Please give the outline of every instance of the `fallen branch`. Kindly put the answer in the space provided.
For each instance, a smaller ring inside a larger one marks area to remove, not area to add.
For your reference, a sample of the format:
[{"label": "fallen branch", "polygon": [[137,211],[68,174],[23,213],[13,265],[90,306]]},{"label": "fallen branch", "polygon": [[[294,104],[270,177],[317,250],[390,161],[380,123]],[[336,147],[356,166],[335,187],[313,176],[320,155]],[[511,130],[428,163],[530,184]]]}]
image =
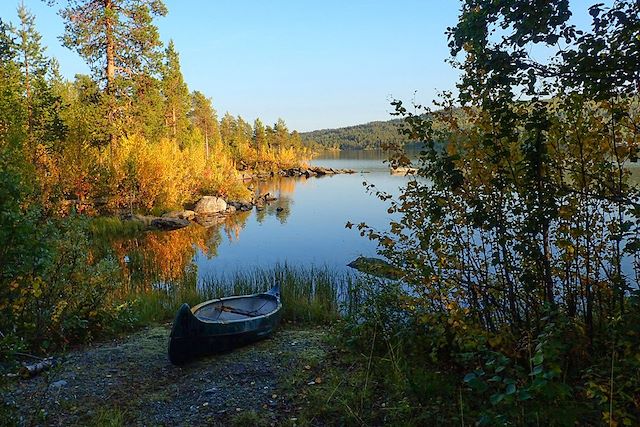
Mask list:
[{"label": "fallen branch", "polygon": [[41,359],[40,361],[34,364],[25,364],[20,370],[20,375],[25,378],[29,378],[34,376],[38,374],[43,371],[47,370],[55,366],[56,362],[54,358],[50,357],[50,358]]}]

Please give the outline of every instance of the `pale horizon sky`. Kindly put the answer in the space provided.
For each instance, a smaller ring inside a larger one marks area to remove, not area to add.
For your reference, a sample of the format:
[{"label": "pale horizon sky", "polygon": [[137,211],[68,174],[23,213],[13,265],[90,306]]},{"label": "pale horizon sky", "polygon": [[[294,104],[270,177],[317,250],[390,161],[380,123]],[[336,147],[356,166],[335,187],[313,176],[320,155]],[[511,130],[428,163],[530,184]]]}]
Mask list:
[{"label": "pale horizon sky", "polygon": [[[306,131],[347,126],[392,118],[390,100],[396,98],[409,103],[413,101],[430,106],[438,91],[454,89],[459,73],[444,61],[449,57],[445,29],[456,24],[460,3],[456,0],[419,0],[385,1],[364,0],[307,2],[290,0],[259,1],[255,0],[190,0],[165,0],[169,14],[155,20],[163,42],[173,39],[180,56],[182,71],[191,91],[198,90],[211,98],[220,118],[227,111],[251,122],[258,116],[268,125],[283,117],[291,130]],[[61,46],[59,39],[64,29],[62,20],[57,14],[60,5],[49,7],[41,0],[24,0],[25,6],[35,14],[37,27],[48,55],[59,60],[63,76],[71,80],[77,74],[89,74],[89,69],[77,54]],[[16,8],[21,0],[0,0],[0,19],[17,24]],[[588,22],[586,9],[593,1],[573,0],[571,4],[576,12],[574,21],[584,27]]]}]

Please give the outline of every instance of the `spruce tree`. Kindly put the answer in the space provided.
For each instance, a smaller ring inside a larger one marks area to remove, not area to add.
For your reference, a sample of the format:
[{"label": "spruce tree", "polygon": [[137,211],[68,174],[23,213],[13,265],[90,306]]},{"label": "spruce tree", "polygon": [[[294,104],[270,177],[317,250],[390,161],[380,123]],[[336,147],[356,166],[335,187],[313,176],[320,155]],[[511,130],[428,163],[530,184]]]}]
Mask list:
[{"label": "spruce tree", "polygon": [[20,62],[25,93],[25,103],[28,117],[27,126],[28,133],[30,136],[33,129],[33,89],[34,81],[40,79],[44,79],[47,62],[44,55],[44,49],[41,43],[41,37],[36,29],[35,22],[35,17],[22,3],[17,10],[20,23],[19,27],[14,30],[17,42],[18,57]]},{"label": "spruce tree", "polygon": [[188,136],[188,123],[187,115],[190,109],[190,100],[189,91],[182,74],[179,59],[179,55],[175,49],[174,43],[171,39],[165,52],[165,62],[162,74],[162,81],[163,91],[165,98],[165,122],[169,136],[183,144]]},{"label": "spruce tree", "polygon": [[191,96],[191,109],[189,114],[192,124],[195,128],[199,129],[204,137],[205,145],[205,157],[209,158],[211,145],[217,146],[221,141],[220,131],[216,112],[212,106],[211,99],[207,97],[199,91],[194,91]]}]

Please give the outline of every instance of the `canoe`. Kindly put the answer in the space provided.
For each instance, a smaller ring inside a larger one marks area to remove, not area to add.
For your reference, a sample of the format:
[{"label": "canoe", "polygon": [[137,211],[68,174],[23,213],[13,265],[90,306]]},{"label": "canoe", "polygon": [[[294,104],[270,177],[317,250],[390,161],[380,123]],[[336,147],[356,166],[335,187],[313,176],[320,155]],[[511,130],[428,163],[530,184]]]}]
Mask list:
[{"label": "canoe", "polygon": [[280,298],[279,286],[275,285],[272,289],[264,293],[240,296],[234,296],[206,301],[192,308],[186,303],[181,306],[175,318],[169,340],[168,351],[169,360],[174,364],[182,364],[195,358],[210,354],[228,351],[243,345],[268,337],[278,325],[281,315],[282,304]]}]

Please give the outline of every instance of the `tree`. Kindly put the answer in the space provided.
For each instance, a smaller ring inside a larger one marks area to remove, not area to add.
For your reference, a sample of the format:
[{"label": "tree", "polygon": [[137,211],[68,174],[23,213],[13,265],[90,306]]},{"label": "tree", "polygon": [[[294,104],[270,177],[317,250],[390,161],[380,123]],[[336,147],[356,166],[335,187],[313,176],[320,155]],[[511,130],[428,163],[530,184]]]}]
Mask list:
[{"label": "tree", "polygon": [[187,135],[188,125],[187,115],[190,109],[190,102],[189,91],[180,69],[179,55],[175,49],[174,41],[170,40],[165,52],[166,61],[163,67],[162,78],[162,84],[165,101],[165,123],[169,130],[169,135],[175,140],[184,143]]},{"label": "tree", "polygon": [[279,118],[273,127],[274,131],[274,145],[278,151],[285,147],[287,141],[289,136],[289,132],[285,122],[282,118]]},{"label": "tree", "polygon": [[194,91],[191,96],[191,109],[189,115],[194,127],[200,130],[205,139],[205,156],[208,160],[210,153],[210,141],[216,146],[221,143],[220,131],[216,112],[213,107],[211,99],[206,97],[204,94],[198,91]]},{"label": "tree", "polygon": [[25,100],[28,117],[27,129],[30,136],[33,126],[32,81],[37,79],[42,80],[44,78],[47,62],[44,56],[44,49],[41,44],[41,36],[37,31],[35,25],[35,16],[28,11],[22,2],[17,11],[20,22],[19,28],[14,31],[18,40],[18,50],[23,76],[25,92]]},{"label": "tree", "polygon": [[25,132],[24,126],[26,115],[23,109],[23,105],[21,93],[21,76],[19,66],[17,62],[17,46],[8,26],[0,18],[0,146],[5,146],[16,141],[21,141]]},{"label": "tree", "polygon": [[255,149],[256,153],[256,165],[257,165],[261,157],[267,149],[266,132],[265,126],[259,118],[254,121],[253,132],[253,145]]},{"label": "tree", "polygon": [[[638,145],[638,81],[640,72],[634,62],[640,53],[637,31],[640,26],[640,7],[637,1],[619,1],[606,10],[600,3],[590,8],[594,31],[586,33],[569,24],[569,5],[567,1],[469,0],[464,2],[458,24],[448,30],[449,46],[462,72],[458,96],[444,95],[439,113],[410,114],[400,102],[394,102],[398,114],[405,116],[405,136],[425,142],[418,169],[425,181],[411,181],[391,211],[401,212],[402,219],[392,224],[390,235],[372,232],[371,236],[379,240],[384,254],[395,260],[420,291],[429,293],[422,302],[433,311],[446,311],[453,303],[463,308],[489,332],[507,325],[515,331],[538,327],[546,313],[559,311],[583,322],[589,339],[595,338],[597,325],[606,325],[610,316],[625,312],[629,276],[625,277],[622,267],[640,246],[636,237],[637,190],[630,187],[625,162],[632,158]],[[528,53],[535,45],[556,46],[559,39],[564,47],[549,61],[534,61]],[[410,160],[400,152],[392,163],[405,164]]]},{"label": "tree", "polygon": [[[62,107],[60,97],[55,94],[47,77],[48,70],[55,70],[55,66],[44,54],[45,49],[41,44],[41,37],[36,28],[34,15],[32,15],[23,4],[18,7],[18,14],[20,21],[19,27],[13,31],[18,42],[16,46],[17,57],[21,68],[23,87],[23,97],[27,118],[26,123],[28,156],[33,164],[37,164],[46,151],[51,149],[63,139],[65,132],[65,126],[60,117],[60,111]],[[51,78],[57,78],[53,74]]]},{"label": "tree", "polygon": [[108,120],[111,126],[110,133],[110,140],[114,140],[116,129],[114,128],[118,112],[116,101],[130,94],[130,84],[134,76],[141,74],[153,74],[159,70],[162,57],[160,49],[162,45],[157,29],[152,23],[152,16],[166,16],[167,10],[162,0],[48,0],[52,3],[61,2],[67,5],[59,12],[65,21],[65,32],[62,39],[65,46],[77,52],[87,61],[97,80],[103,82],[107,99],[106,105]]}]

